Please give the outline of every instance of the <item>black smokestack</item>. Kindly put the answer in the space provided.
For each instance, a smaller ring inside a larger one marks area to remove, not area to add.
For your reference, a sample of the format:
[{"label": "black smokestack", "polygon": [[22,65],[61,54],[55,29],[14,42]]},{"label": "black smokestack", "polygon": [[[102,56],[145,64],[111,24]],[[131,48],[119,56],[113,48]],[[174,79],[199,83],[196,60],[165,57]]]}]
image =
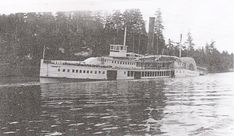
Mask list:
[{"label": "black smokestack", "polygon": [[148,41],[147,50],[147,54],[152,54],[150,55],[154,54],[154,29],[155,21],[155,17],[151,17],[149,18],[149,22],[148,37]]}]

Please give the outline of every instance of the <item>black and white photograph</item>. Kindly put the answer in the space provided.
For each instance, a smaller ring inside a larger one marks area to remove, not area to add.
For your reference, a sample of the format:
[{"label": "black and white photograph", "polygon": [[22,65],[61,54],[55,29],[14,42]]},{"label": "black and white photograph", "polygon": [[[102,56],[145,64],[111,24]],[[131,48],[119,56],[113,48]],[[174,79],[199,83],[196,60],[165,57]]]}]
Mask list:
[{"label": "black and white photograph", "polygon": [[234,41],[234,0],[228,0],[0,0],[0,136],[234,136]]}]

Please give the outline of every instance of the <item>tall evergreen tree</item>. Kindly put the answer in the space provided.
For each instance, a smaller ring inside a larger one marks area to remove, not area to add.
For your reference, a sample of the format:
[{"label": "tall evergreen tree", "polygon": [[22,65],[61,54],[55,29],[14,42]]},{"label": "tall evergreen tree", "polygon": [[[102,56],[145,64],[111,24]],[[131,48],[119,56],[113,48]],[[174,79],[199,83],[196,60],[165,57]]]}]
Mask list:
[{"label": "tall evergreen tree", "polygon": [[194,57],[193,56],[192,52],[193,53],[194,52],[194,48],[195,44],[194,44],[191,32],[188,32],[187,34],[187,38],[185,42],[185,46],[187,50],[186,52],[186,56]]},{"label": "tall evergreen tree", "polygon": [[138,41],[142,39],[141,38],[140,35],[145,34],[145,25],[141,11],[138,9],[129,9],[124,11],[123,16],[124,26],[127,27],[127,43],[129,51],[138,52],[139,52],[139,50],[143,44],[140,44],[142,43]]},{"label": "tall evergreen tree", "polygon": [[155,49],[156,54],[164,54],[164,50],[166,49],[165,46],[165,40],[163,34],[164,27],[162,18],[162,14],[160,10],[161,9],[158,9],[155,14],[156,18],[155,25],[155,37],[154,44],[156,48]]},{"label": "tall evergreen tree", "polygon": [[187,49],[190,50],[194,50],[194,48],[195,44],[194,44],[191,32],[188,32],[187,34],[187,38],[185,44],[187,45]]}]

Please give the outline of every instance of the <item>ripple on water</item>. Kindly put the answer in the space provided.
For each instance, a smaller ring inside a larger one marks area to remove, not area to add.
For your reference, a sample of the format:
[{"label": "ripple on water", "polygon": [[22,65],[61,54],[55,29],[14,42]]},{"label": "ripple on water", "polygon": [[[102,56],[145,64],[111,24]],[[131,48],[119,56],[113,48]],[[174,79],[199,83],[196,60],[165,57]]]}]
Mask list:
[{"label": "ripple on water", "polygon": [[71,127],[72,125],[73,127],[78,126],[84,125],[84,123],[78,123],[74,124],[71,124],[67,125]]},{"label": "ripple on water", "polygon": [[8,132],[4,132],[2,133],[7,135],[10,134],[16,134],[16,132],[14,131],[6,131]]},{"label": "ripple on water", "polygon": [[57,132],[48,133],[44,136],[59,136],[64,135],[60,132],[59,132],[55,131]]}]

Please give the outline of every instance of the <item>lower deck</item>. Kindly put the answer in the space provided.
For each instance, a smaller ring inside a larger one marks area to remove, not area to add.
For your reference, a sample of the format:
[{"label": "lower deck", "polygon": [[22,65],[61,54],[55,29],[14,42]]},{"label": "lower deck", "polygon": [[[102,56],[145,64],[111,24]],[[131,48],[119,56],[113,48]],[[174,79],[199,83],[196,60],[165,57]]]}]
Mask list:
[{"label": "lower deck", "polygon": [[46,63],[41,63],[40,72],[40,77],[61,78],[77,79],[90,80],[108,80],[129,79],[148,79],[152,78],[173,77],[196,76],[196,74],[194,71],[183,69],[160,69],[162,70],[154,69],[121,69],[102,67],[85,66],[67,65],[54,64]]}]

